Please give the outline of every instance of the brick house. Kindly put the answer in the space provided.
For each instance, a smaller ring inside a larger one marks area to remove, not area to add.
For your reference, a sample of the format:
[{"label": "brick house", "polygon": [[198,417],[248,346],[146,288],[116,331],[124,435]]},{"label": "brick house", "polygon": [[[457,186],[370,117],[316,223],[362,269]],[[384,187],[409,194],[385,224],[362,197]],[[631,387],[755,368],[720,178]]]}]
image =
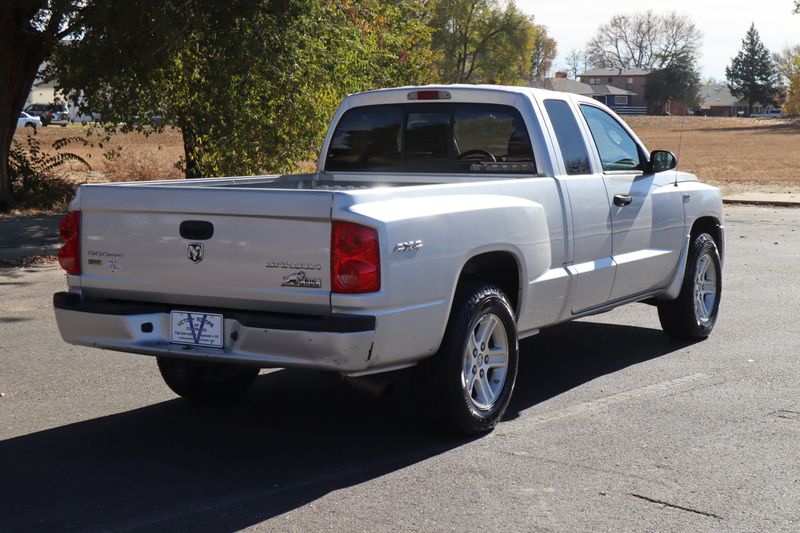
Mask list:
[{"label": "brick house", "polygon": [[647,104],[645,97],[645,88],[647,77],[652,70],[650,69],[631,68],[627,69],[613,68],[606,69],[590,69],[579,75],[580,82],[594,86],[605,85],[626,91],[632,93],[632,97],[629,105],[635,107],[642,107],[646,108]]}]

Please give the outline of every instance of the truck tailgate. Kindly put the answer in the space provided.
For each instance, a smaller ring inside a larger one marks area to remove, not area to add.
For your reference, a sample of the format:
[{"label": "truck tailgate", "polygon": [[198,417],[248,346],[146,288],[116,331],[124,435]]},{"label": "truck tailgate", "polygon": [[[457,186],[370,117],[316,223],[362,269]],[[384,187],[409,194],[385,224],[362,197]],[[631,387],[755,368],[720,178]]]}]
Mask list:
[{"label": "truck tailgate", "polygon": [[155,185],[94,185],[82,187],[79,196],[81,215],[81,290],[86,299],[106,298],[155,302],[179,305],[306,313],[330,312],[330,248],[332,191],[248,189]]}]

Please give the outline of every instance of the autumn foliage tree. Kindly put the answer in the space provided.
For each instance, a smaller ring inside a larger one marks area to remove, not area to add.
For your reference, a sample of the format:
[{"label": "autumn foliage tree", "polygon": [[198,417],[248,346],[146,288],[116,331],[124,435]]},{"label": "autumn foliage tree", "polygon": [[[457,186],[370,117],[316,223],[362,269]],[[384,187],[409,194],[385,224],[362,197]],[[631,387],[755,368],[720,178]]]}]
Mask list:
[{"label": "autumn foliage tree", "polygon": [[532,17],[521,12],[513,2],[502,3],[497,0],[439,0],[433,6],[430,25],[433,30],[432,45],[439,58],[439,79],[446,83],[489,83],[514,84],[529,76],[533,60],[532,56],[537,36],[537,28]]},{"label": "autumn foliage tree", "polygon": [[787,95],[786,101],[783,106],[783,110],[787,115],[796,116],[800,115],[800,54],[795,55],[793,60],[794,70],[788,80]]},{"label": "autumn foliage tree", "polygon": [[340,99],[347,93],[383,86],[424,82],[430,80],[430,35],[420,1],[385,1],[337,2],[325,0],[234,0],[226,2],[191,0],[176,4],[152,0],[131,0],[91,21],[78,46],[63,46],[56,57],[54,74],[68,94],[81,99],[87,112],[99,113],[106,122],[138,128],[154,114],[165,117],[181,129],[184,147],[183,167],[188,178],[252,174],[293,170],[299,161],[310,159],[319,146],[327,123]]},{"label": "autumn foliage tree", "polygon": [[7,162],[17,117],[44,62],[48,65],[46,73],[86,114],[97,113],[110,128],[147,129],[152,117],[159,115],[182,130],[184,148],[183,165],[187,177],[246,174],[290,170],[298,161],[310,159],[319,145],[327,123],[341,97],[347,93],[382,86],[429,82],[433,71],[426,0],[404,0],[341,2],[330,0],[180,0],[127,0],[121,3],[98,0],[5,0],[0,6],[0,204],[7,206],[15,201]]},{"label": "autumn foliage tree", "polygon": [[551,69],[552,65],[557,53],[557,44],[555,40],[548,35],[546,27],[539,25],[535,25],[536,32],[534,37],[532,55],[530,77],[533,79],[541,79],[545,78]]}]

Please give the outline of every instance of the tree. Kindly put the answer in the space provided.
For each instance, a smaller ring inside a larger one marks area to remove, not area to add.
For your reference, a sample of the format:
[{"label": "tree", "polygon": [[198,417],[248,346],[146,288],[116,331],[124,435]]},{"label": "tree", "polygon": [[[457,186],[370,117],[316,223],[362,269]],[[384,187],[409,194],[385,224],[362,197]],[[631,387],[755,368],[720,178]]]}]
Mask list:
[{"label": "tree", "polygon": [[557,54],[557,45],[556,40],[548,36],[546,27],[540,25],[536,25],[536,34],[534,38],[532,56],[530,77],[533,79],[541,79],[545,78],[551,69],[554,60]]},{"label": "tree", "polygon": [[789,46],[787,45],[778,52],[772,53],[772,59],[775,66],[781,79],[781,83],[786,84],[793,78],[796,73],[795,59],[800,53],[800,45]]},{"label": "tree", "polygon": [[421,0],[365,1],[351,3],[322,0],[184,0],[176,3],[157,0],[128,0],[88,22],[81,40],[58,49],[52,72],[67,93],[80,100],[83,111],[99,113],[108,124],[123,123],[123,129],[144,128],[153,113],[167,118],[181,129],[184,147],[183,165],[186,176],[192,178],[294,170],[299,161],[310,159],[320,144],[329,118],[344,94],[380,86],[428,82],[431,70],[430,36]]},{"label": "tree", "polygon": [[579,75],[589,69],[590,64],[587,52],[583,50],[572,49],[567,55],[565,59],[568,76],[572,79],[578,79]]},{"label": "tree", "polygon": [[4,0],[0,6],[0,211],[15,203],[8,163],[10,151],[17,120],[42,64],[50,55],[58,42],[65,38],[78,36],[84,20],[92,15],[96,5],[90,0]]},{"label": "tree", "polygon": [[434,4],[430,24],[433,30],[432,45],[439,58],[440,80],[447,83],[516,83],[530,74],[532,62],[532,54],[537,33],[537,28],[532,18],[522,13],[513,2],[503,5],[497,0],[441,0]]},{"label": "tree", "polygon": [[800,52],[794,56],[794,67],[793,72],[788,81],[787,96],[786,101],[783,106],[783,110],[786,114],[795,116],[800,114]]},{"label": "tree", "polygon": [[595,67],[606,68],[663,68],[678,58],[685,57],[695,60],[702,38],[702,33],[687,16],[673,12],[661,16],[649,10],[648,11],[614,16],[609,22],[600,26],[586,46],[590,61]]},{"label": "tree", "polygon": [[698,99],[698,91],[700,84],[700,78],[692,60],[687,57],[674,59],[668,66],[652,71],[646,80],[645,97],[649,104],[657,108],[658,114],[662,114],[665,110],[666,103],[672,101],[680,102],[684,110],[696,104]]},{"label": "tree", "polygon": [[748,115],[751,114],[753,103],[772,104],[779,93],[778,87],[779,83],[778,74],[770,56],[769,51],[762,42],[753,23],[742,42],[742,48],[725,71],[729,89],[733,96],[747,100],[748,104]]}]

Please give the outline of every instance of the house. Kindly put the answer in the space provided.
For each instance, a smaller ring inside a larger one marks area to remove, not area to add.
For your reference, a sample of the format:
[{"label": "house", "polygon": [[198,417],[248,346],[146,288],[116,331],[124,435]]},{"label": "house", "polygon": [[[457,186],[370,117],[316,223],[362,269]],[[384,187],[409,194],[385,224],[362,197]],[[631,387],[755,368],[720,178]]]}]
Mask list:
[{"label": "house", "polygon": [[568,79],[566,72],[557,72],[555,77],[542,80],[533,80],[528,84],[533,87],[577,94],[593,98],[607,105],[619,114],[644,114],[645,107],[634,107],[633,102],[636,94],[628,90],[605,84],[590,84],[575,80]]},{"label": "house", "polygon": [[55,83],[52,81],[44,81],[41,79],[37,78],[34,82],[25,104],[26,107],[31,104],[50,104],[56,101],[56,94]]},{"label": "house", "polygon": [[607,85],[633,94],[628,106],[639,107],[646,107],[647,103],[645,99],[645,88],[648,75],[653,71],[651,69],[631,68],[626,69],[616,68],[605,68],[601,69],[590,69],[579,75],[579,80],[584,83],[594,86]]},{"label": "house", "polygon": [[[743,99],[739,99],[733,96],[726,84],[709,84],[699,87],[698,96],[699,103],[695,110],[695,114],[699,115],[725,117],[736,116],[745,116],[748,112],[748,102]],[[776,110],[780,110],[780,105],[776,102],[765,105],[758,103],[754,104],[751,111],[752,114],[764,115],[771,115]]]}]

